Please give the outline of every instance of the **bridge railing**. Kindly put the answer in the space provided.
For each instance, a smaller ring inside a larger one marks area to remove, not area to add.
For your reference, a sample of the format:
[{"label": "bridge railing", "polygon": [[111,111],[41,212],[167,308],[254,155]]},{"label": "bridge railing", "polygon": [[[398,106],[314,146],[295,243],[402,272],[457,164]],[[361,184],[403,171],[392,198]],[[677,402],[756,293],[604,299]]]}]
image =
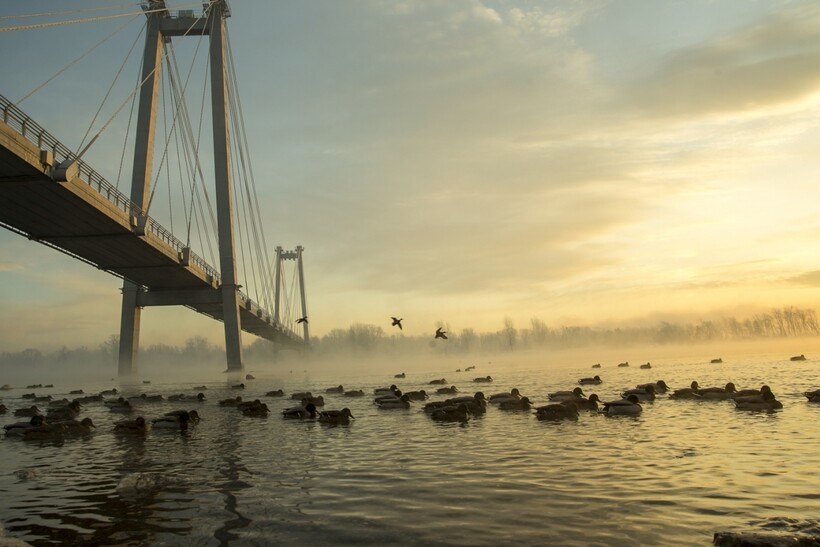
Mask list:
[{"label": "bridge railing", "polygon": [[[130,214],[144,214],[142,209],[101,175],[82,160],[77,158],[77,155],[27,115],[4,96],[0,94],[0,106],[4,122],[42,150],[48,150],[53,153],[55,162],[60,163],[67,160],[76,160],[80,178],[119,209]],[[156,221],[148,217],[146,224],[146,229],[180,253],[187,246]],[[219,282],[221,278],[217,270],[191,251],[191,261],[213,278]]]}]

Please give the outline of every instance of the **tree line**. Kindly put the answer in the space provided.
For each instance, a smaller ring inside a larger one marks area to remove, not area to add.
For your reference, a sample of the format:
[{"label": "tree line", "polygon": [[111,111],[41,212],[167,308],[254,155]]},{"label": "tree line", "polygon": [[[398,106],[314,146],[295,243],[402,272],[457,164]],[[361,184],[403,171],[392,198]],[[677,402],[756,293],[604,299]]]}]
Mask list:
[{"label": "tree line", "polygon": [[[602,346],[622,346],[656,344],[694,344],[718,341],[817,336],[820,332],[815,310],[784,306],[742,320],[732,317],[705,319],[692,323],[673,323],[665,320],[651,326],[637,327],[598,327],[563,325],[552,327],[534,316],[524,328],[518,328],[510,317],[504,318],[498,331],[478,332],[471,328],[453,331],[448,323],[440,321],[434,325],[448,332],[449,340],[434,340],[432,336],[409,336],[400,331],[387,331],[380,325],[357,323],[345,328],[336,328],[319,338],[314,338],[311,350],[317,354],[349,353],[353,355],[375,353],[401,354],[406,353],[464,354],[535,349],[563,349]],[[119,336],[112,335],[97,347],[62,348],[49,352],[32,349],[0,353],[0,366],[9,365],[19,366],[43,363],[73,367],[117,366]],[[166,367],[168,363],[219,366],[224,365],[224,348],[201,337],[192,337],[181,346],[153,345],[140,349],[140,367]],[[269,363],[293,356],[295,352],[285,351],[262,339],[256,339],[243,349],[246,363]]]}]

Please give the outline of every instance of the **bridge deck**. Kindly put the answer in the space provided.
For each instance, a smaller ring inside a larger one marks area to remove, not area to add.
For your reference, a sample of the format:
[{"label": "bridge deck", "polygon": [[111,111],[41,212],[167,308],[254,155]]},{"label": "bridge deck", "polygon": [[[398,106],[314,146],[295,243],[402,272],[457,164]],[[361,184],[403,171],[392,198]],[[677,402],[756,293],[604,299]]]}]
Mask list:
[{"label": "bridge deck", "polygon": [[[219,273],[198,256],[185,250],[183,244],[149,217],[143,235],[137,235],[132,226],[137,220],[131,216],[132,205],[127,198],[81,161],[79,176],[67,182],[55,182],[52,177],[52,167],[41,161],[41,149],[54,154],[54,165],[70,156],[70,152],[47,133],[34,124],[3,99],[0,103],[0,184],[0,225],[40,242],[145,288],[145,305],[181,304],[221,321],[223,315]],[[299,344],[303,339],[273,320],[269,313],[242,294],[240,308],[241,325],[243,330],[272,341]]]}]

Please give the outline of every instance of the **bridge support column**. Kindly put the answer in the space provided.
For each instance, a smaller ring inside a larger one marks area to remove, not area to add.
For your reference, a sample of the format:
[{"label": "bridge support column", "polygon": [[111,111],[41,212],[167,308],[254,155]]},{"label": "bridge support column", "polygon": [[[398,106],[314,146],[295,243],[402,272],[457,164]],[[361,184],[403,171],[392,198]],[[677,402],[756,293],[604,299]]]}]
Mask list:
[{"label": "bridge support column", "polygon": [[141,312],[141,308],[137,305],[138,295],[141,289],[136,285],[126,280],[123,284],[122,292],[123,296],[122,305],[118,369],[119,376],[128,376],[136,374],[139,342]]},{"label": "bridge support column", "polygon": [[227,368],[228,372],[240,372],[243,368],[242,356],[240,310],[239,307],[240,301],[239,290],[236,285],[229,286],[224,284],[221,288],[224,318],[223,318],[225,337]]}]

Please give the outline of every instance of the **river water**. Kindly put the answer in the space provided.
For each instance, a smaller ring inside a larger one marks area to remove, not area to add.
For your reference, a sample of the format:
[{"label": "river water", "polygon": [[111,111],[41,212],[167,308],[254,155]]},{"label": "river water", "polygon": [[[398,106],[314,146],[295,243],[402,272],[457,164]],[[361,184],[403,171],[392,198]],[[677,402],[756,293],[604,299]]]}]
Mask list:
[{"label": "river water", "polygon": [[[20,396],[28,391],[59,398],[80,387],[89,393],[117,386],[124,394],[195,394],[194,385],[207,384],[206,402],[143,403],[136,414],[151,418],[177,408],[197,408],[203,422],[185,433],[154,430],[143,436],[115,435],[112,424],[122,418],[99,403],[86,404],[81,417],[90,416],[98,428],[90,437],[51,442],[0,438],[0,519],[7,535],[33,544],[138,545],[566,545],[710,545],[715,531],[757,532],[820,535],[820,404],[808,403],[801,392],[820,388],[817,361],[792,362],[784,355],[757,355],[710,365],[708,359],[670,358],[655,362],[650,371],[609,362],[593,370],[588,362],[543,362],[498,358],[469,372],[454,372],[469,361],[445,360],[394,380],[398,368],[387,363],[376,373],[345,366],[321,371],[257,371],[241,392],[230,387],[235,381],[214,374],[208,380],[122,384],[112,381],[0,392],[0,399],[11,409],[29,405]],[[578,378],[599,374],[605,383],[583,388],[608,401],[635,384],[664,379],[671,387],[686,387],[695,379],[704,387],[734,382],[739,389],[770,385],[785,408],[773,413],[738,412],[730,402],[678,401],[662,395],[637,417],[609,417],[585,412],[574,422],[540,423],[531,413],[489,409],[486,415],[463,424],[434,422],[420,410],[420,402],[408,410],[379,410],[372,404],[372,389],[394,383],[404,390],[427,388],[429,380],[444,377],[463,393],[507,391],[516,386],[536,404],[547,403],[546,393],[575,387]],[[356,419],[348,427],[285,419],[278,412],[292,401],[263,396],[269,390],[321,392],[338,384],[368,393],[361,400],[325,394],[326,409],[350,408]],[[273,411],[268,418],[245,417],[236,409],[217,406],[217,400],[238,395],[262,399]],[[472,378],[489,374],[496,380],[490,386],[472,383]],[[2,425],[21,420],[9,414],[0,417]],[[29,378],[30,383],[47,383],[47,378]]]}]

